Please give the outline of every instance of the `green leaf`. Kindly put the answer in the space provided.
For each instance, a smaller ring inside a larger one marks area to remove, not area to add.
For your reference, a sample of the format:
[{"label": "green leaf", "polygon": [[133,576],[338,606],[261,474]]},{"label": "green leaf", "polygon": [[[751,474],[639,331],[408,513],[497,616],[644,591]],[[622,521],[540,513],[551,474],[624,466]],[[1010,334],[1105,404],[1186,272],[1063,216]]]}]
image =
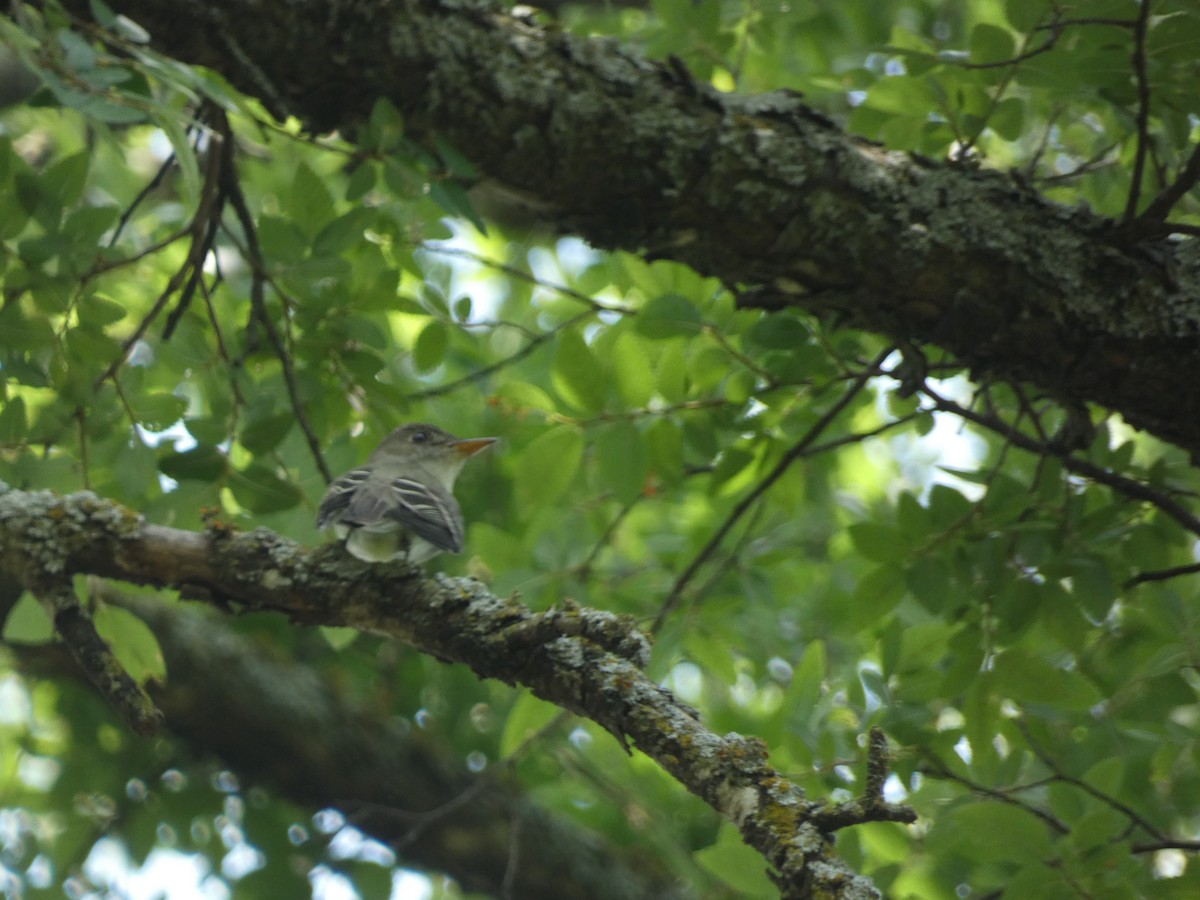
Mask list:
[{"label": "green leaf", "polygon": [[347,182],[345,192],[345,200],[355,202],[360,200],[374,189],[377,183],[379,171],[378,165],[370,161],[362,161],[352,172]]},{"label": "green leaf", "polygon": [[448,171],[453,175],[461,179],[470,180],[477,178],[479,173],[475,166],[446,140],[439,135],[436,139],[436,147],[438,154]]},{"label": "green leaf", "polygon": [[561,712],[558,706],[535,697],[532,693],[526,691],[520,693],[510,709],[505,722],[504,730],[499,743],[499,754],[503,757],[507,757],[514,753],[529,737],[535,734],[556,718]]},{"label": "green leaf", "polygon": [[706,848],[694,852],[693,856],[699,865],[743,897],[771,897],[778,895],[778,889],[767,875],[767,867],[761,855],[746,844],[735,827],[728,823],[723,823],[719,829],[716,843]]},{"label": "green leaf", "polygon": [[515,484],[520,505],[533,509],[555,501],[569,486],[580,466],[583,455],[583,439],[581,431],[573,425],[560,425],[547,431],[520,450],[518,455]]},{"label": "green leaf", "polygon": [[136,420],[150,431],[163,431],[180,420],[187,408],[187,401],[173,394],[159,392],[132,397],[130,401]]},{"label": "green leaf", "polygon": [[201,445],[217,445],[223,442],[229,435],[230,425],[228,418],[222,415],[187,418],[184,424],[191,436]]},{"label": "green leaf", "polygon": [[811,338],[811,333],[807,325],[795,316],[785,313],[772,313],[765,315],[752,325],[746,335],[747,340],[765,348],[785,350],[800,348],[807,344]]},{"label": "green leaf", "polygon": [[826,648],[824,642],[818,639],[808,643],[804,650],[799,664],[794,669],[792,682],[788,687],[786,695],[786,705],[789,710],[799,714],[801,718],[808,716],[820,700],[823,693],[823,685],[828,675],[827,667],[828,663]]},{"label": "green leaf", "polygon": [[680,294],[668,293],[652,298],[639,312],[635,320],[635,327],[640,334],[651,339],[661,339],[682,336],[691,336],[701,332],[703,323],[699,313],[693,303]]},{"label": "green leaf", "polygon": [[1067,569],[1071,582],[1071,594],[1095,621],[1103,619],[1109,612],[1118,592],[1108,567],[1101,558],[1093,556],[1070,559]]},{"label": "green leaf", "polygon": [[1006,16],[1010,24],[1021,33],[1030,31],[1043,22],[1048,16],[1053,6],[1052,0],[1006,0],[1005,6]]},{"label": "green leaf", "polygon": [[30,593],[24,592],[4,622],[3,637],[4,642],[30,644],[41,644],[49,642],[54,636],[54,626],[43,604]]},{"label": "green leaf", "polygon": [[624,403],[633,407],[644,407],[649,404],[654,390],[654,375],[651,363],[649,349],[645,340],[637,334],[629,331],[623,331],[611,345],[608,355],[612,362],[612,370],[619,395]]},{"label": "green leaf", "polygon": [[89,0],[89,9],[93,18],[98,24],[107,29],[112,27],[116,21],[117,17],[113,10],[102,0]]},{"label": "green leaf", "polygon": [[935,484],[930,491],[928,506],[936,528],[945,529],[957,524],[972,512],[973,506],[970,501],[959,492],[950,487],[940,484]]},{"label": "green leaf", "polygon": [[657,362],[655,386],[662,398],[669,403],[681,403],[686,399],[688,389],[686,347],[687,342],[680,340],[674,340],[663,345]]},{"label": "green leaf", "polygon": [[28,427],[25,402],[22,397],[16,396],[4,401],[0,402],[0,445],[7,444],[15,444],[26,439],[28,432]]},{"label": "green leaf", "polygon": [[440,321],[431,320],[419,334],[413,349],[413,362],[416,370],[423,373],[431,371],[439,366],[444,360],[448,343],[448,332],[446,328]]},{"label": "green leaf", "polygon": [[44,317],[26,317],[20,309],[20,304],[10,302],[0,308],[0,347],[6,346],[14,349],[31,350],[41,349],[53,343],[55,339],[53,328]]},{"label": "green leaf", "polygon": [[930,612],[937,613],[946,609],[955,591],[954,583],[949,565],[939,556],[922,556],[913,561],[906,574],[906,584],[910,593]]},{"label": "green leaf", "polygon": [[238,438],[243,447],[256,456],[270,452],[282,441],[296,421],[295,413],[289,412],[268,415],[249,421],[244,425]]},{"label": "green leaf", "polygon": [[683,437],[682,432],[676,423],[666,418],[660,418],[651,423],[645,431],[645,438],[649,453],[652,470],[666,483],[674,483],[682,478],[684,469],[683,446]]},{"label": "green leaf", "polygon": [[1051,665],[1045,658],[1021,649],[1011,649],[996,655],[994,662],[994,672],[997,688],[1016,702],[1039,706],[1057,707],[1066,710],[1087,710],[1102,699],[1098,689],[1076,672]]},{"label": "green leaf", "polygon": [[81,199],[88,174],[91,156],[88,152],[82,152],[64,157],[51,165],[43,174],[40,181],[40,188],[44,195],[51,197],[60,210],[73,206]]},{"label": "green leaf", "polygon": [[263,254],[277,264],[293,264],[301,262],[306,258],[309,242],[304,232],[292,219],[268,215],[262,215],[258,221],[258,236]]},{"label": "green leaf", "polygon": [[883,565],[871,571],[859,581],[854,590],[853,601],[849,608],[839,614],[845,616],[849,627],[854,631],[880,621],[885,616],[891,612],[904,597],[905,590],[903,574],[895,565]]},{"label": "green leaf", "polygon": [[[939,820],[929,838],[932,852],[940,855],[952,850],[974,863],[994,865],[1000,860],[1034,863],[1045,855],[1047,844],[1044,823],[1031,813],[1013,805],[996,802],[979,802],[949,810]],[[998,835],[1003,835],[1003,840],[997,840]]]},{"label": "green leaf", "polygon": [[126,316],[126,311],[123,305],[100,294],[88,294],[81,299],[76,308],[80,323],[98,329],[120,321]]},{"label": "green leaf", "polygon": [[294,171],[289,189],[281,198],[285,210],[290,214],[288,221],[308,234],[316,235],[334,216],[333,200],[325,179],[319,177],[307,163],[301,162]]},{"label": "green leaf", "polygon": [[464,188],[455,181],[445,180],[431,182],[429,189],[429,196],[438,206],[451,215],[463,218],[472,223],[482,235],[487,236],[487,230],[486,226],[475,210]]},{"label": "green leaf", "polygon": [[167,673],[165,661],[158,640],[148,626],[135,614],[123,608],[106,603],[98,605],[94,613],[94,621],[98,634],[109,643],[115,655],[128,674],[141,685],[151,679],[165,681]]},{"label": "green leaf", "polygon": [[378,98],[373,105],[367,125],[363,132],[361,143],[363,147],[378,152],[386,152],[399,144],[404,134],[403,120],[400,113],[392,102],[385,98]]},{"label": "green leaf", "polygon": [[981,23],[974,26],[970,36],[970,54],[973,63],[994,63],[1013,59],[1016,54],[1014,38],[1008,30],[988,23]]},{"label": "green leaf", "polygon": [[1024,132],[1026,106],[1026,102],[1023,98],[1009,97],[999,103],[988,121],[988,125],[1001,137],[1010,141],[1017,141]]},{"label": "green leaf", "polygon": [[202,444],[181,453],[171,451],[158,460],[158,468],[162,473],[175,480],[184,480],[189,479],[210,482],[217,480],[226,474],[228,467],[228,460],[216,447]]},{"label": "green leaf", "polygon": [[569,405],[582,412],[595,412],[604,408],[607,391],[607,381],[591,350],[580,335],[574,331],[567,331],[559,334],[552,378],[555,389]]},{"label": "green leaf", "polygon": [[362,634],[358,629],[346,626],[319,626],[319,632],[333,650],[343,650],[355,641]]},{"label": "green leaf", "polygon": [[364,241],[364,232],[375,219],[375,215],[371,210],[357,207],[347,213],[331,221],[319,231],[313,241],[312,252],[314,256],[322,256],[339,254]]},{"label": "green leaf", "polygon": [[271,466],[255,463],[243,470],[232,472],[228,482],[228,486],[239,504],[256,514],[267,514],[293,508],[303,501],[303,494],[294,483],[279,476]]},{"label": "green leaf", "polygon": [[891,562],[900,560],[906,557],[911,549],[905,535],[893,527],[875,522],[864,522],[849,526],[848,533],[855,547],[866,559],[876,562]]},{"label": "green leaf", "polygon": [[621,503],[629,503],[641,495],[645,486],[649,463],[646,447],[637,429],[629,421],[620,421],[604,427],[597,436],[595,456],[604,489],[612,491]]}]

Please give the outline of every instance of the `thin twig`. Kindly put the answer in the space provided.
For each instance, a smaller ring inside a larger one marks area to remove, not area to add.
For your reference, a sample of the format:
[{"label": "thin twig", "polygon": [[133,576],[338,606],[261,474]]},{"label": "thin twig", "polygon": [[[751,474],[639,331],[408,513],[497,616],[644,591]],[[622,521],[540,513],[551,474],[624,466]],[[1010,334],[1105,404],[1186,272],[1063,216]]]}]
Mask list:
[{"label": "thin twig", "polygon": [[532,339],[516,352],[501,360],[473,371],[457,379],[435,387],[406,394],[409,400],[428,399],[449,394],[463,386],[483,380],[495,372],[515,363],[528,356],[541,346],[555,337],[558,333],[595,315],[595,309],[587,309]]},{"label": "thin twig", "polygon": [[1014,718],[1014,723],[1025,739],[1032,752],[1054,775],[1057,780],[1076,787],[1119,812],[1158,841],[1167,841],[1168,837],[1139,813],[1123,802],[1076,777],[1066,773],[1040,744],[1033,735],[1027,722],[1022,718]]},{"label": "thin twig", "polygon": [[639,311],[630,307],[604,303],[588,295],[562,285],[545,283],[526,270],[495,260],[490,259],[467,249],[426,244],[422,248],[429,253],[471,260],[484,267],[493,269],[508,276],[557,293],[587,305],[594,310],[619,313],[623,315],[634,315]]},{"label": "thin twig", "polygon": [[1139,584],[1167,580],[1177,577],[1200,572],[1200,562],[1163,569],[1140,572],[1123,583],[1125,587],[1132,587]]},{"label": "thin twig", "polygon": [[589,576],[591,569],[599,555],[612,539],[620,525],[633,510],[639,502],[645,499],[645,494],[640,494],[623,506],[591,547],[587,556],[575,569],[575,575],[581,580],[586,581]]},{"label": "thin twig", "polygon": [[1135,28],[1132,61],[1138,90],[1137,141],[1130,191],[1122,220],[1127,223],[1133,221],[1136,216],[1149,141],[1150,90],[1148,80],[1145,46],[1151,0],[1142,0]]},{"label": "thin twig", "polygon": [[53,578],[42,585],[31,585],[31,591],[42,602],[53,621],[55,629],[74,658],[88,678],[132,731],[143,736],[150,736],[157,732],[164,718],[146,692],[126,671],[109,646],[98,634],[94,622],[79,602],[69,577]]},{"label": "thin twig", "polygon": [[114,246],[139,205],[155,190],[160,186],[167,174],[176,162],[176,155],[173,151],[164,161],[151,179],[134,198],[120,216],[108,244],[110,249]]},{"label": "thin twig", "polygon": [[959,783],[974,793],[1020,808],[1039,819],[1052,831],[1060,835],[1070,834],[1070,827],[1051,813],[1036,806],[1014,795],[1018,792],[1031,789],[1036,785],[1018,786],[1005,789],[996,788],[981,784],[956,773],[942,760],[928,748],[921,748],[920,755],[933,764],[931,768],[920,768],[923,773]]},{"label": "thin twig", "polygon": [[878,355],[874,361],[861,371],[842,395],[793,447],[789,449],[768,475],[736,505],[730,514],[679,577],[664,600],[651,628],[652,633],[658,632],[671,612],[678,606],[684,591],[700,569],[715,552],[726,535],[759,498],[799,459],[804,455],[820,436],[863,389],[871,377],[879,374],[879,367],[893,349],[889,348]]},{"label": "thin twig", "polygon": [[921,390],[934,404],[934,408],[940,411],[949,412],[1005,437],[1014,446],[1032,453],[1057,457],[1068,470],[1108,486],[1128,497],[1150,503],[1194,534],[1200,536],[1200,519],[1172,498],[1142,483],[1099,466],[1089,461],[1075,457],[1052,444],[1042,444],[1000,419],[978,413],[939,395],[926,384]]},{"label": "thin twig", "polygon": [[188,228],[192,240],[185,260],[171,278],[150,309],[123,344],[120,353],[94,382],[94,389],[98,389],[106,381],[113,378],[133,348],[142,338],[172,297],[193,273],[200,271],[211,246],[213,231],[211,224],[219,215],[222,202],[220,183],[221,179],[219,155],[211,152],[206,166],[205,181],[202,188],[196,212]]},{"label": "thin twig", "polygon": [[218,127],[222,137],[221,145],[223,181],[223,187],[233,211],[241,226],[246,244],[246,253],[252,269],[250,300],[257,319],[264,327],[276,355],[280,362],[292,410],[303,433],[318,469],[327,482],[332,481],[332,473],[326,461],[315,431],[301,401],[292,358],[265,306],[264,288],[266,268],[257,236],[256,226],[237,177],[236,166],[233,156],[234,137],[226,115],[219,111]]},{"label": "thin twig", "polygon": [[1187,161],[1174,181],[1150,202],[1133,224],[1140,228],[1164,222],[1171,210],[1200,180],[1200,143],[1196,143]]}]

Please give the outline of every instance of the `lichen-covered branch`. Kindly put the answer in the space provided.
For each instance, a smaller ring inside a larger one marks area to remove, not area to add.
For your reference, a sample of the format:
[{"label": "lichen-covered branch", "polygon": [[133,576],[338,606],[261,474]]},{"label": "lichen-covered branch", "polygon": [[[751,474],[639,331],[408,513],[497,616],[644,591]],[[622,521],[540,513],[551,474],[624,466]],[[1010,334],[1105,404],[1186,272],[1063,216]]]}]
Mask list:
[{"label": "lichen-covered branch", "polygon": [[[826,805],[811,800],[770,766],[762,742],[735,734],[717,735],[705,728],[695,712],[641,672],[650,648],[630,620],[600,611],[572,607],[539,614],[510,599],[496,597],[474,580],[442,577],[426,581],[419,571],[402,565],[373,566],[354,560],[333,544],[313,552],[263,529],[247,533],[212,527],[202,534],[145,524],[137,514],[86,491],[62,498],[49,492],[22,492],[0,484],[0,570],[27,584],[45,572],[90,574],[208,594],[225,604],[280,611],[299,623],[350,626],[394,637],[440,659],[461,662],[479,675],[526,687],[540,697],[599,723],[624,744],[635,746],[740,829],[743,836],[773,866],[786,897],[873,896],[873,888],[834,856],[828,835],[818,824]],[[916,817],[907,807],[876,808],[872,817],[911,822]]]},{"label": "lichen-covered branch", "polygon": [[60,574],[44,576],[30,583],[30,589],[43,603],[58,635],[84,674],[130,728],[139,735],[148,736],[155,734],[162,722],[162,715],[146,692],[125,670],[108,645],[99,635],[91,618],[83,608],[74,592],[70,578]]},{"label": "lichen-covered branch", "polygon": [[[904,341],[933,343],[948,349],[981,377],[1027,380],[1068,401],[1102,403],[1166,440],[1200,453],[1200,312],[1200,248],[1196,241],[1138,241],[1106,219],[1049,202],[1016,177],[893,153],[848,135],[787,91],[761,95],[722,94],[692,79],[681,64],[649,61],[612,39],[581,38],[519,18],[484,0],[430,0],[388,4],[330,0],[280,5],[234,0],[121,0],[111,5],[148,29],[154,46],[177,59],[212,67],[280,115],[295,115],[315,131],[341,127],[347,135],[381,97],[400,108],[412,138],[447,140],[486,174],[526,198],[558,223],[597,245],[679,260],[737,289],[744,305],[772,309],[795,306]],[[86,19],[87,3],[69,2]]]}]

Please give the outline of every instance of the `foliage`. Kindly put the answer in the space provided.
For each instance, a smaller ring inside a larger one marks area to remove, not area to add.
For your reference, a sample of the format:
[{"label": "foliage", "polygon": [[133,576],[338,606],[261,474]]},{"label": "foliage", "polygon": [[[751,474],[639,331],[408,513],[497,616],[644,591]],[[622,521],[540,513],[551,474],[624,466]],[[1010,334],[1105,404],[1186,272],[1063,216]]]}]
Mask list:
[{"label": "foliage", "polygon": [[[356,135],[312,136],[271,118],[216,75],[153,54],[135,26],[96,2],[94,23],[71,20],[51,5],[0,21],[0,38],[44,79],[41,92],[0,115],[0,479],[20,488],[93,489],[165,524],[199,529],[204,508],[317,545],[313,516],[327,477],[354,466],[397,423],[426,419],[461,434],[500,434],[503,448],[469,467],[458,490],[469,526],[467,555],[438,562],[542,608],[568,599],[634,615],[658,629],[652,672],[697,707],[713,729],[762,736],[776,765],[813,795],[845,799],[862,791],[862,735],[879,724],[897,752],[888,794],[917,808],[920,825],[873,824],[842,833],[838,851],[891,896],[1190,896],[1200,889],[1193,851],[1200,787],[1195,760],[1197,597],[1193,578],[1154,579],[1154,572],[1192,563],[1197,521],[1171,513],[1200,487],[1188,459],[1097,410],[1066,410],[1018,385],[970,385],[956,360],[932,357],[914,377],[915,352],[799,314],[739,310],[723,286],[672,263],[598,252],[573,239],[483,220],[466,190],[476,173],[455,148],[422,149],[407,140],[399,113],[382,100]],[[1020,171],[1053,198],[1121,217],[1168,186],[1194,145],[1200,15],[1189,2],[1156,2],[1144,21],[1135,2],[1103,0],[1072,9],[1036,0],[945,3],[791,2],[657,0],[646,9],[565,8],[564,28],[616,35],[657,57],[678,54],[698,76],[728,90],[798,89],[853,130],[893,148]],[[226,855],[252,844],[263,878],[298,881],[288,861],[306,812],[264,792],[245,791],[171,742],[146,744],[118,731],[103,705],[66,680],[5,676],[0,863],[30,897],[85,890],[81,865],[100,839],[120,842],[138,865],[157,846],[200,852],[231,886],[251,876]],[[647,842],[695,885],[762,890],[755,864],[712,814],[588,724],[523,745],[554,713],[535,699],[414,655],[382,674],[371,637],[303,648],[355,696],[379,695],[475,765],[519,752],[518,773],[537,801],[622,843]],[[18,645],[47,639],[46,620],[28,596],[9,617],[5,637]],[[144,634],[118,623],[111,633],[119,654],[149,676],[158,664]],[[272,652],[295,653],[299,638],[274,623],[244,622]],[[1195,193],[1182,198],[1172,219],[1195,221]],[[309,862],[340,866],[323,848]]]}]

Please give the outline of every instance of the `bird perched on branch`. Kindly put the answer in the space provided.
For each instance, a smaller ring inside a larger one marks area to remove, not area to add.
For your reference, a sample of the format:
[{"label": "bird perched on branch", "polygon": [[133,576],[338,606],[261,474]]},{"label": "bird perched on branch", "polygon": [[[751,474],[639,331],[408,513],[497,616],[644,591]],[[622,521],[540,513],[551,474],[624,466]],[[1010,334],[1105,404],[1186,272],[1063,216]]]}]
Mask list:
[{"label": "bird perched on branch", "polygon": [[423,562],[440,552],[460,552],[463,546],[464,524],[460,507],[452,492],[454,481],[469,458],[495,442],[493,437],[460,439],[435,426],[417,423],[401,426],[388,435],[363,465],[338,477],[329,486],[318,508],[317,527],[332,527],[352,555],[367,562],[381,562],[403,557],[413,563]]}]

